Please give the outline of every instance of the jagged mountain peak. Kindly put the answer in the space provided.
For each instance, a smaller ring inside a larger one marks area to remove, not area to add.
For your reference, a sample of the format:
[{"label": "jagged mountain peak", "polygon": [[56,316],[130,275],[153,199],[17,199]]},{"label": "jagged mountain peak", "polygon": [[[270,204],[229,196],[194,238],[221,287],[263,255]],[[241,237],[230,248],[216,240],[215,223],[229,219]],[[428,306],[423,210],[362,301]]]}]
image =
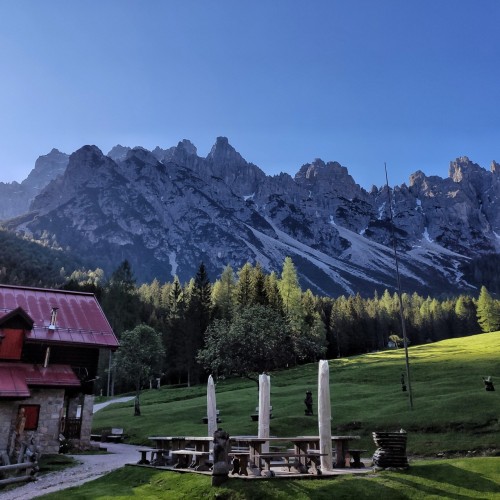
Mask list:
[{"label": "jagged mountain peak", "polygon": [[216,141],[206,158],[210,163],[225,166],[236,166],[248,163],[236,150],[229,142],[226,137],[217,137]]},{"label": "jagged mountain peak", "polygon": [[92,174],[91,172],[100,168],[103,163],[110,162],[115,162],[109,157],[104,155],[102,151],[95,145],[85,145],[80,148],[70,155],[68,165],[64,176],[70,177],[78,183],[78,184]]},{"label": "jagged mountain peak", "polygon": [[197,155],[197,149],[195,145],[190,141],[186,139],[182,139],[184,140],[179,141],[177,147],[178,149],[182,149],[187,153],[191,155]]},{"label": "jagged mountain peak", "polygon": [[486,172],[486,170],[481,167],[477,164],[473,162],[466,156],[462,156],[451,162],[450,161],[449,173],[449,177],[455,182],[460,182],[465,179],[480,172]]},{"label": "jagged mountain peak", "polygon": [[[228,263],[236,268],[247,262],[259,262],[268,270],[278,271],[288,254],[296,263],[303,285],[324,293],[373,293],[373,289],[394,286],[392,271],[392,228],[389,222],[389,199],[387,186],[366,191],[356,184],[346,168],[336,161],[326,162],[319,158],[302,166],[293,179],[289,174],[268,176],[254,164],[247,162],[225,137],[218,137],[207,158],[198,157],[194,144],[185,139],[169,149],[129,148],[117,145],[105,156],[97,146],[85,145],[67,158],[68,164],[64,174],[54,179],[33,201],[32,208],[36,213],[24,213],[22,223],[13,219],[6,224],[14,230],[31,232],[37,238],[50,237],[60,245],[97,258],[95,264],[111,272],[125,257],[131,262],[139,280],[167,279],[175,274],[186,280],[193,276],[201,259],[215,278]],[[500,231],[499,165],[494,162],[489,172],[470,161],[466,156],[451,162],[451,177],[426,176],[421,170],[410,176],[410,184],[391,189],[395,231],[401,252],[401,268],[405,290],[436,291],[462,290],[467,287],[460,272],[460,263],[472,257],[497,250]],[[65,159],[54,151],[45,157]]]},{"label": "jagged mountain peak", "polygon": [[22,183],[38,190],[42,189],[51,179],[64,172],[69,160],[69,155],[61,152],[54,147],[48,154],[42,155],[36,160],[34,168]]},{"label": "jagged mountain peak", "polygon": [[305,179],[312,181],[321,181],[334,179],[344,181],[346,180],[355,182],[349,174],[347,168],[342,166],[341,164],[335,161],[330,161],[325,163],[322,159],[316,158],[313,162],[302,165],[298,172],[296,173],[295,178],[296,180]]},{"label": "jagged mountain peak", "polygon": [[304,164],[297,173],[294,178],[297,184],[307,189],[312,193],[322,194],[329,193],[335,193],[344,197],[351,199],[356,197],[363,198],[367,195],[366,191],[357,184],[349,173],[346,167],[335,161],[325,162],[318,158],[311,163]]},{"label": "jagged mountain peak", "polygon": [[129,147],[125,147],[119,144],[115,146],[107,153],[107,156],[118,162],[123,161],[126,157],[131,148]]},{"label": "jagged mountain peak", "polygon": [[167,149],[163,149],[158,146],[151,152],[160,162],[165,163],[172,162],[180,164],[187,163],[185,162],[192,164],[197,162],[198,158],[197,153],[197,149],[192,142],[186,139],[184,139],[178,142],[177,146],[174,146]]},{"label": "jagged mountain peak", "polygon": [[135,159],[149,164],[155,164],[159,161],[154,154],[150,151],[142,147],[139,146],[132,148],[128,151],[124,161]]},{"label": "jagged mountain peak", "polygon": [[103,152],[95,145],[84,145],[70,155],[70,160],[73,158],[86,159],[90,159],[104,156]]}]

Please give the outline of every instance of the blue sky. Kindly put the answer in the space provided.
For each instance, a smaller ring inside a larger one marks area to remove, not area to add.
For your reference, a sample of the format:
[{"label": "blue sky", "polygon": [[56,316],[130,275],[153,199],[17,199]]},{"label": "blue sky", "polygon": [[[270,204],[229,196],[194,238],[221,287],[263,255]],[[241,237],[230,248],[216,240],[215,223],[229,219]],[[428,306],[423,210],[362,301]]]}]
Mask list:
[{"label": "blue sky", "polygon": [[448,176],[449,161],[464,154],[488,170],[492,159],[500,161],[500,0],[251,0],[73,0],[1,0],[0,5],[0,181],[24,180],[38,157],[55,147],[69,154],[85,144],[95,144],[105,152],[115,145],[169,148],[185,137],[196,145],[201,156],[207,155],[217,136],[225,136],[242,155],[271,175],[283,171],[294,175],[301,165],[317,158],[345,165],[357,183],[366,188],[385,184],[384,165],[386,161],[391,185],[407,182],[410,174],[421,169],[428,175]]}]

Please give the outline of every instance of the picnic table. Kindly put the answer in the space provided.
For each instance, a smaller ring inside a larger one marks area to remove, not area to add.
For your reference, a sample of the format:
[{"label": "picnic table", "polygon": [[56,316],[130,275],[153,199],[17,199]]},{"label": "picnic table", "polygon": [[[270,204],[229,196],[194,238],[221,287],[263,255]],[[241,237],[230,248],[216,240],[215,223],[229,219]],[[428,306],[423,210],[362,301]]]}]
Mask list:
[{"label": "picnic table", "polygon": [[161,449],[167,454],[168,460],[173,464],[174,468],[191,468],[197,470],[209,470],[210,445],[213,441],[213,437],[203,436],[153,436],[148,438],[155,443],[155,449]]},{"label": "picnic table", "polygon": [[[241,465],[238,473],[246,474],[247,465],[258,474],[263,470],[270,470],[272,466],[281,465],[294,468],[304,473],[312,466],[314,473],[321,474],[319,457],[324,456],[320,449],[320,436],[261,437],[255,436],[231,436],[230,441],[231,446],[229,455],[232,459],[237,458]],[[197,470],[210,470],[211,444],[214,438],[206,436],[153,436],[148,438],[156,444],[154,450],[163,450],[163,457],[168,456],[175,468],[189,468]],[[340,468],[346,467],[348,457],[350,457],[349,442],[360,439],[361,436],[345,435],[332,436],[332,447],[335,452],[336,458],[335,467]],[[281,449],[269,451],[270,448],[282,443]],[[356,451],[354,459],[359,462],[359,450]],[[284,448],[290,444],[293,448]]]},{"label": "picnic table", "polygon": [[[331,436],[332,442],[332,447],[336,457],[335,468],[345,468],[346,466],[347,459],[350,455],[349,450],[349,442],[355,440],[359,440],[361,436],[347,435],[341,435],[337,436]],[[319,436],[302,436],[302,438],[306,438],[302,441],[304,447],[307,443],[308,448],[312,450],[319,450],[320,441]],[[299,439],[300,437],[297,438],[297,443],[300,443]],[[359,454],[357,457],[359,462]]]}]

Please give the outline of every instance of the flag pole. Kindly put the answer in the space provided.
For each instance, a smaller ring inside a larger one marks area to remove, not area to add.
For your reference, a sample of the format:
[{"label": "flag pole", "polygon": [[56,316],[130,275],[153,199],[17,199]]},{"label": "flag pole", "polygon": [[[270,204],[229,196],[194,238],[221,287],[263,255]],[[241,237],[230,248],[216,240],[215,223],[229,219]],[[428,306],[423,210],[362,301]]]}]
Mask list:
[{"label": "flag pole", "polygon": [[408,345],[404,315],[404,310],[402,298],[400,274],[399,269],[398,256],[397,252],[392,209],[391,189],[389,187],[387,168],[385,161],[384,165],[386,180],[386,185],[388,190],[389,204],[389,209],[394,256],[396,269],[398,294],[402,330],[405,353],[406,370],[409,398],[409,402],[410,410],[413,410],[413,402],[410,372],[409,358],[408,353]]}]

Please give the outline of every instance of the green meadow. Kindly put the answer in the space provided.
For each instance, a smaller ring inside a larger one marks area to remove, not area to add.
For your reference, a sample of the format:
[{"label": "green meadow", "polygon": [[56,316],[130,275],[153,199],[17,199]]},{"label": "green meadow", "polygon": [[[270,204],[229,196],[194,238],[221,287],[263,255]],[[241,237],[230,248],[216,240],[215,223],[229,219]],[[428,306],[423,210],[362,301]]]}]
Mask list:
[{"label": "green meadow", "polygon": [[[415,456],[435,456],[439,453],[462,453],[500,448],[499,416],[500,410],[500,332],[495,332],[439,342],[410,348],[409,353],[413,403],[413,410],[409,405],[409,393],[401,390],[400,376],[405,372],[405,357],[403,348],[330,361],[330,376],[332,412],[332,433],[337,434],[349,432],[362,436],[361,446],[371,453],[375,447],[370,436],[373,431],[391,431],[405,429],[408,433],[408,454]],[[171,388],[167,386],[154,390],[144,391],[141,396],[141,417],[133,416],[133,402],[111,405],[94,415],[94,432],[107,427],[124,427],[130,443],[148,445],[148,435],[205,435],[208,427],[201,422],[206,412],[206,385],[187,388]],[[304,416],[304,398],[306,390],[311,389],[316,400],[318,364],[314,363],[271,374],[271,403],[273,407],[271,434],[279,436],[317,434],[317,417]],[[244,379],[229,379],[216,382],[217,404],[222,421],[221,426],[231,434],[257,434],[257,423],[251,421],[250,415],[258,404],[258,388],[255,382]],[[485,392],[482,377],[489,375],[497,382],[497,391]]]},{"label": "green meadow", "polygon": [[[409,348],[413,409],[409,405],[409,394],[401,390],[400,376],[406,371],[404,349],[373,353],[344,359],[330,360],[330,374],[333,434],[349,433],[361,435],[360,447],[368,450],[364,457],[369,458],[375,449],[371,436],[372,431],[405,429],[408,433],[408,454],[411,469],[404,471],[382,471],[366,475],[313,480],[288,480],[230,481],[220,488],[211,488],[209,476],[127,467],[77,488],[46,496],[52,500],[69,496],[74,499],[129,498],[195,499],[202,498],[247,499],[400,498],[500,498],[500,332],[494,332]],[[204,435],[208,428],[200,421],[206,413],[206,387],[202,385],[189,388],[164,388],[142,392],[141,398],[141,417],[133,417],[133,402],[111,405],[95,414],[94,431],[109,427],[124,427],[129,443],[149,445],[148,435]],[[271,374],[272,434],[280,436],[317,433],[317,418],[304,416],[303,401],[306,389],[316,393],[318,366],[314,363]],[[256,434],[258,425],[249,418],[258,403],[257,385],[250,380],[230,379],[217,382],[217,403],[222,421],[221,426],[231,434]],[[494,392],[485,392],[482,377],[490,375],[497,384]]]}]

